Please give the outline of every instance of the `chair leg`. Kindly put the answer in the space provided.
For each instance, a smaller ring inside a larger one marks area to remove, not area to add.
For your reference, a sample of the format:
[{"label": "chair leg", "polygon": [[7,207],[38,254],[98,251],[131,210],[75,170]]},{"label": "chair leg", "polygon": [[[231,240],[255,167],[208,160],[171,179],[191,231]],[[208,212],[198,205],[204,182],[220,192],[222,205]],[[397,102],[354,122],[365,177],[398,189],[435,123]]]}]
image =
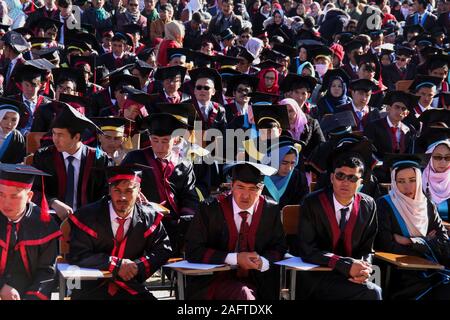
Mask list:
[{"label": "chair leg", "polygon": [[163,268],[163,267],[160,268],[161,278],[161,284],[164,285],[165,285],[165,274]]}]

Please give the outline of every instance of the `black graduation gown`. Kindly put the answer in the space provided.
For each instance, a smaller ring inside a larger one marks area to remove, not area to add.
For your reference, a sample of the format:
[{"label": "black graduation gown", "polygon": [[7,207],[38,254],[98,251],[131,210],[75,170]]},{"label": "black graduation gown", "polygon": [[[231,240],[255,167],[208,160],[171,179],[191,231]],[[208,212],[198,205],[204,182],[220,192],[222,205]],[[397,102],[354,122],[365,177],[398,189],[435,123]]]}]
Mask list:
[{"label": "black graduation gown", "polygon": [[314,148],[321,143],[325,142],[325,139],[321,129],[318,121],[306,113],[307,121],[308,119],[307,125],[304,130],[299,139],[306,145],[302,149],[300,154],[305,158],[308,158]]},{"label": "black graduation gown", "polygon": [[50,131],[53,120],[62,110],[61,105],[54,100],[40,106],[34,113],[34,118],[33,123],[31,128],[31,132],[46,132]]},{"label": "black graduation gown", "polygon": [[120,62],[117,66],[112,52],[109,53],[103,54],[100,58],[99,57],[100,61],[99,65],[104,65],[108,70],[112,71],[125,65],[134,63],[135,61],[135,57],[133,57],[127,54],[124,54]]},{"label": "black graduation gown", "polygon": [[197,102],[194,97],[193,99],[188,100],[184,103],[192,103],[196,109],[198,117],[202,120],[203,130],[211,129],[214,128],[220,130],[224,134],[226,127],[227,123],[225,114],[225,110],[223,106],[216,102],[212,102],[213,104],[213,108],[210,112],[208,119],[204,119],[203,114],[200,110]]},{"label": "black graduation gown", "polygon": [[320,272],[298,273],[303,283],[299,291],[302,298],[311,297],[318,299],[379,299],[379,289],[374,288],[373,284],[356,285],[348,281],[350,269],[354,259],[360,259],[370,262],[373,251],[373,244],[377,230],[377,222],[375,201],[370,197],[361,193],[356,194],[349,220],[347,222],[343,234],[341,234],[336,218],[333,200],[333,192],[331,188],[316,191],[305,198],[301,207],[298,236],[299,252],[304,261],[332,268],[333,272]]},{"label": "black graduation gown", "polygon": [[[407,246],[399,244],[394,240],[394,234],[403,235],[400,225],[390,205],[386,199],[390,196],[387,195],[377,200],[377,212],[379,224],[379,228],[375,243],[375,249],[380,251],[406,255],[418,256],[426,258],[425,254],[429,254],[429,247],[433,250],[434,254],[441,264],[448,266],[450,262],[450,244],[446,228],[442,225],[442,221],[438,214],[434,205],[428,200],[428,227],[427,234],[435,229],[436,237],[432,240],[421,237],[415,237],[411,238],[413,244]],[[396,268],[392,268],[390,285],[391,298],[396,299],[414,299],[426,290],[432,285],[437,283],[441,279],[440,275],[436,273],[429,278],[424,278],[423,272],[410,270],[401,270]],[[450,299],[450,285],[441,285],[431,291],[424,297],[431,299]]]},{"label": "black graduation gown", "polygon": [[[171,254],[169,239],[161,222],[162,214],[155,211],[150,205],[135,204],[131,223],[123,241],[117,245],[112,231],[109,207],[109,198],[106,196],[101,199],[78,210],[75,214],[70,216],[71,232],[69,262],[78,266],[110,271],[114,275],[112,279],[92,281],[82,281],[80,290],[73,290],[72,299],[154,299],[153,295],[145,288],[145,281],[168,260]],[[134,261],[138,267],[138,274],[131,281],[123,281],[118,274],[121,259],[128,259]],[[118,284],[119,289],[116,295],[112,296],[108,295],[108,287],[111,282]]]},{"label": "black graduation gown", "polygon": [[[105,173],[102,168],[113,165],[113,161],[103,152],[100,153],[100,157],[96,159],[96,149],[82,145],[82,153],[80,171],[78,182],[77,195],[77,203],[79,208],[87,204],[98,200],[107,194],[107,185]],[[58,152],[54,145],[37,150],[33,159],[33,166],[51,175],[44,177],[45,189],[45,194],[48,200],[57,199],[63,202],[65,201],[65,195],[67,179],[66,174],[66,169],[62,153]],[[33,186],[36,199],[40,199],[42,190],[41,179],[36,179]]]},{"label": "black graduation gown", "polygon": [[[32,126],[34,125],[34,119],[37,112],[40,108],[41,107],[45,105],[50,103],[52,100],[45,96],[39,94],[35,108],[33,115],[32,112],[26,105],[25,108],[25,114],[21,114],[20,117],[19,123],[17,127],[19,130],[23,128],[27,125],[28,122],[30,117],[33,117],[33,121]],[[9,98],[13,99],[20,102],[21,103],[23,103],[23,94],[21,93],[16,95],[8,97]]]},{"label": "black graduation gown", "polygon": [[140,164],[152,167],[152,170],[144,170],[141,186],[141,190],[144,195],[149,201],[159,203],[165,202],[164,206],[170,209],[171,213],[164,220],[164,224],[171,240],[172,247],[175,254],[179,254],[179,245],[181,245],[185,232],[184,228],[186,228],[193,215],[195,215],[198,210],[199,199],[195,187],[196,180],[192,162],[185,160],[179,160],[177,164],[172,163],[168,164],[163,175],[159,161],[156,160],[152,148],[150,147],[144,149],[130,151],[121,163],[123,164]]},{"label": "black graduation gown", "polygon": [[[425,20],[426,21],[421,21],[421,26],[427,31],[431,32],[433,28],[437,25],[437,17],[433,14],[428,11],[425,12],[428,14]],[[418,16],[417,18],[418,13],[413,13],[415,14],[411,14],[406,18],[406,22],[405,25],[409,25],[418,24]],[[422,18],[423,20],[423,15]]]},{"label": "black graduation gown", "polygon": [[[189,262],[198,263],[223,264],[228,253],[235,252],[238,236],[233,216],[232,195],[223,195],[209,203],[201,203],[199,212],[194,218],[186,236],[186,258]],[[257,298],[266,299],[278,299],[279,272],[273,263],[282,259],[287,249],[283,228],[281,222],[279,206],[274,202],[261,195],[253,214],[249,232],[249,239],[250,251],[255,251],[270,262],[270,269],[265,272],[250,270],[248,277],[256,288]],[[221,278],[227,273],[218,273],[212,276],[188,277],[187,288],[187,299],[204,299],[209,297],[212,290],[220,288]],[[227,276],[234,275],[236,271],[230,271]]]},{"label": "black graduation gown", "polygon": [[415,68],[412,64],[408,64],[405,71],[401,72],[399,68],[397,67],[395,63],[390,64],[390,65],[382,67],[382,74],[383,84],[391,91],[395,90],[397,81],[414,79],[415,75]]},{"label": "black graduation gown", "polygon": [[231,123],[235,118],[241,115],[241,114],[237,108],[236,103],[234,102],[227,104],[224,107],[225,111],[225,115],[227,123]]},{"label": "black graduation gown", "polygon": [[380,118],[380,113],[378,109],[369,106],[369,111],[360,121],[353,109],[352,103],[348,103],[337,107],[335,112],[349,111],[347,110],[352,111],[356,125],[356,127],[352,127],[353,131],[359,131],[359,126],[361,121],[362,122],[362,124],[363,130],[367,124]]},{"label": "black graduation gown", "polygon": [[[20,93],[20,91],[17,85],[16,86],[16,81],[18,74],[18,70],[20,70],[22,65],[25,63],[25,59],[21,58],[19,58],[14,66],[13,70],[11,71],[10,78],[8,79],[6,78],[7,74],[7,70],[8,66],[5,66],[3,73],[4,80],[3,85],[3,96],[8,96],[15,95]],[[8,61],[9,65],[10,61]]]},{"label": "black graduation gown", "polygon": [[[280,208],[282,208],[287,205],[299,205],[304,197],[309,193],[309,189],[307,181],[305,174],[301,172],[295,167],[287,187],[285,191],[281,197],[278,203]],[[270,193],[266,186],[263,191],[263,194],[267,195],[267,196],[272,198]]]},{"label": "black graduation gown", "polygon": [[5,149],[0,156],[0,163],[7,163],[14,164],[23,162],[24,158],[26,154],[26,146],[25,139],[21,133],[18,130],[14,129],[3,143],[4,145],[1,146],[0,149],[1,150]]},{"label": "black graduation gown", "polygon": [[48,223],[40,221],[40,208],[33,203],[28,203],[24,217],[16,224],[17,238],[16,244],[13,249],[13,236],[11,227],[8,223],[8,219],[2,214],[0,214],[0,287],[6,284],[14,288],[19,292],[21,299],[32,300],[49,300],[51,297],[51,293],[55,286],[54,277],[55,279],[55,263],[58,251],[58,239],[62,235],[56,223],[53,219]]},{"label": "black graduation gown", "polygon": [[99,116],[99,113],[101,109],[112,106],[114,104],[111,100],[110,88],[109,87],[107,88],[102,90],[92,95],[91,102],[91,104],[87,111],[87,116],[90,117],[95,117]]}]

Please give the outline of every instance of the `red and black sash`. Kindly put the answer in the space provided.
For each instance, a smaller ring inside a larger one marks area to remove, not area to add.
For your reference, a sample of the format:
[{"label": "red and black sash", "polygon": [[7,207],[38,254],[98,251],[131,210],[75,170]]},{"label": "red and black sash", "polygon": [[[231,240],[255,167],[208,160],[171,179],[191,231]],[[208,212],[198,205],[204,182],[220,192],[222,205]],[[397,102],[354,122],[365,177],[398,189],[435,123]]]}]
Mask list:
[{"label": "red and black sash", "polygon": [[[80,195],[81,192],[81,202],[78,207],[88,204],[87,193],[88,195],[87,187],[92,168],[94,164],[95,154],[95,150],[87,148],[87,154],[85,160],[83,173],[81,177],[81,191],[76,194]],[[67,180],[66,169],[63,157],[61,153],[54,147],[53,153],[53,157],[55,168],[57,173],[58,185],[58,199],[64,199],[65,197],[66,188]],[[83,165],[83,158],[82,163]]]},{"label": "red and black sash", "polygon": [[148,164],[153,168],[152,172],[153,172],[155,180],[161,203],[165,201],[168,201],[175,213],[180,214],[179,209],[177,204],[175,201],[175,197],[170,186],[169,178],[174,171],[175,165],[169,160],[166,167],[163,173],[161,166],[158,162],[154,157],[154,153],[152,152],[151,147],[143,151]]},{"label": "red and black sash", "polygon": [[197,102],[194,105],[196,109],[197,113],[201,119],[204,124],[206,124],[206,129],[210,128],[212,125],[218,114],[219,108],[219,104],[215,102],[212,102],[213,107],[208,116],[208,119],[205,119],[205,118],[202,111],[200,109]]},{"label": "red and black sash", "polygon": [[419,107],[421,106],[416,105],[414,108],[414,110],[416,114],[417,115],[421,115],[423,112],[421,108]]},{"label": "red and black sash", "polygon": [[[218,199],[220,205],[227,225],[229,234],[228,245],[228,250],[231,252],[235,252],[236,250],[238,239],[238,231],[234,219],[234,214],[232,206],[232,195],[221,195]],[[248,236],[249,251],[255,251],[256,235],[262,215],[263,207],[264,209],[265,200],[263,196],[260,196],[257,203],[253,214]]]},{"label": "red and black sash", "polygon": [[398,143],[399,150],[396,149],[397,143],[397,138],[393,133],[387,121],[387,119],[385,119],[382,123],[387,131],[391,138],[392,144],[392,148],[391,150],[394,154],[397,150],[399,153],[403,153],[405,150],[405,134],[402,129],[400,124],[397,130],[400,130],[400,140]]},{"label": "red and black sash", "polygon": [[[326,192],[322,192],[319,196],[320,202],[328,220],[332,232],[332,236],[333,252],[336,251],[341,234],[336,217],[334,206],[328,197]],[[361,196],[356,193],[349,219],[345,226],[343,237],[345,253],[350,257],[352,256],[352,237],[359,213]]]}]

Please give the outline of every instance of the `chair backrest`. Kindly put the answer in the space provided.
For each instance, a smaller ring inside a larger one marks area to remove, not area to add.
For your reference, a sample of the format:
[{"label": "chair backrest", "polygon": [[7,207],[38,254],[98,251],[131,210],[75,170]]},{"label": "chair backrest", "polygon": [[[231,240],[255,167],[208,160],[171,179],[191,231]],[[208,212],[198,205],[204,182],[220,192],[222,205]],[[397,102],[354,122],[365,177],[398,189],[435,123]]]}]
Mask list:
[{"label": "chair backrest", "polygon": [[40,141],[42,137],[47,133],[44,132],[29,132],[26,136],[26,153],[27,155],[33,153],[39,149],[41,144]]},{"label": "chair backrest", "polygon": [[288,205],[282,208],[282,218],[283,228],[286,235],[296,235],[298,232],[298,226],[300,215],[300,205]]},{"label": "chair backrest", "polygon": [[62,233],[62,237],[60,239],[60,255],[65,259],[67,254],[69,253],[70,247],[70,236],[71,228],[68,217],[60,224],[60,229]]},{"label": "chair backrest", "polygon": [[391,184],[389,183],[380,183],[380,186],[384,188],[389,192],[391,188]]},{"label": "chair backrest", "polygon": [[410,86],[414,80],[400,80],[396,82],[396,90],[398,91],[402,91],[407,92]]}]

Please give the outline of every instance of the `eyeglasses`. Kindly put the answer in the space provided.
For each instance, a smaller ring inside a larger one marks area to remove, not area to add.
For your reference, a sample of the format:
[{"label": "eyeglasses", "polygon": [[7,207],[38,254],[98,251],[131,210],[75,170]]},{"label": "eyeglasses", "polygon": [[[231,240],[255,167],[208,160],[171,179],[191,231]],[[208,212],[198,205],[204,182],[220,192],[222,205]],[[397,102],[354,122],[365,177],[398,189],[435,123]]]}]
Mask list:
[{"label": "eyeglasses", "polygon": [[211,87],[209,86],[205,86],[197,85],[196,84],[195,89],[200,91],[201,90],[205,90],[207,91],[211,89]]},{"label": "eyeglasses", "polygon": [[346,179],[351,182],[354,183],[355,183],[362,178],[355,175],[347,175],[341,172],[337,172],[333,175],[335,176],[337,180],[342,181],[344,181]]},{"label": "eyeglasses", "polygon": [[246,88],[238,88],[236,91],[239,93],[243,93],[247,94],[251,92],[251,90]]},{"label": "eyeglasses", "polygon": [[244,38],[250,38],[250,36],[248,35],[242,35],[239,37]]},{"label": "eyeglasses", "polygon": [[398,110],[399,109],[401,109],[402,112],[404,112],[409,109],[405,106],[401,106],[396,104],[393,104],[392,107]]},{"label": "eyeglasses", "polygon": [[432,156],[433,160],[438,161],[438,162],[444,160],[447,162],[450,162],[450,155],[444,156],[436,155],[434,155]]}]

